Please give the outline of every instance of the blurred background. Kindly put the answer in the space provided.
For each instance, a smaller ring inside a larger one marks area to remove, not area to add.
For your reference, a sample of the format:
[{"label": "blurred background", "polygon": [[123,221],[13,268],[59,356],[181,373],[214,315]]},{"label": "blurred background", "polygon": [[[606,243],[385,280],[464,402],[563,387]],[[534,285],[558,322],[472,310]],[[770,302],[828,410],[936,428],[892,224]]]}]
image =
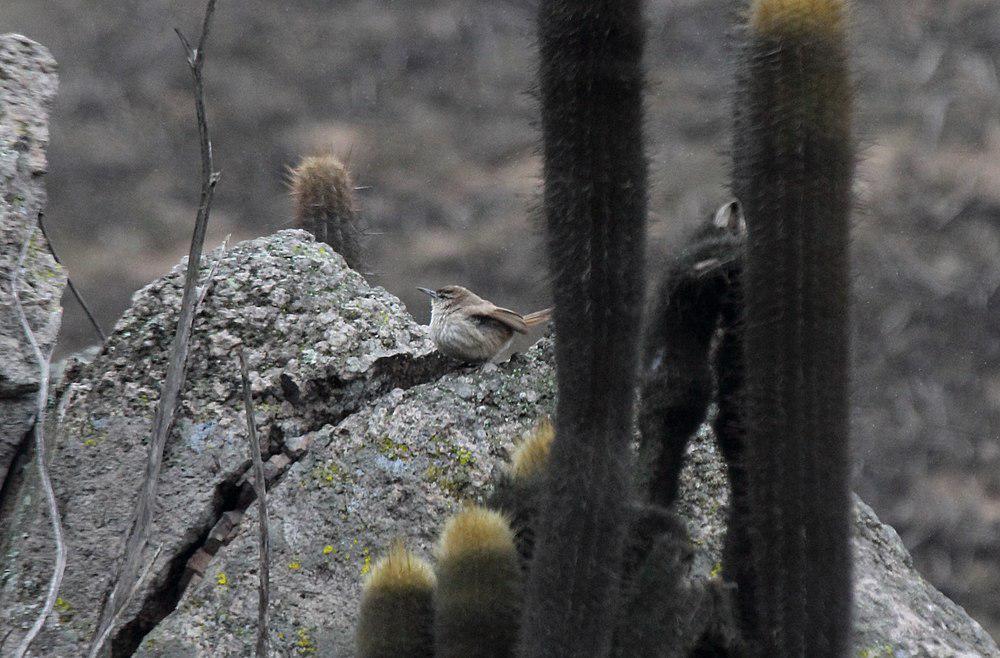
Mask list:
[{"label": "blurred background", "polygon": [[[901,535],[923,573],[1000,639],[1000,78],[1000,4],[992,0],[854,0],[853,7],[860,152],[855,233],[855,312],[854,425],[857,491]],[[348,161],[359,186],[359,202],[367,229],[366,266],[370,278],[404,300],[417,319],[427,322],[427,301],[413,287],[462,283],[497,303],[527,312],[547,304],[545,266],[533,213],[539,184],[538,133],[534,126],[532,0],[244,0],[220,2],[206,64],[208,111],[218,167],[222,172],[207,245],[214,248],[230,232],[237,241],[291,226],[285,169],[303,155],[331,152]],[[2,0],[0,31],[20,32],[48,46],[60,63],[61,90],[52,115],[47,224],[54,244],[105,328],[110,329],[136,289],[164,273],[186,254],[197,203],[199,160],[189,74],[173,27],[197,36],[203,0]],[[650,274],[683,232],[726,198],[730,63],[734,0],[648,0],[648,142],[652,165]],[[79,349],[96,340],[77,306],[67,297],[61,353]]]}]

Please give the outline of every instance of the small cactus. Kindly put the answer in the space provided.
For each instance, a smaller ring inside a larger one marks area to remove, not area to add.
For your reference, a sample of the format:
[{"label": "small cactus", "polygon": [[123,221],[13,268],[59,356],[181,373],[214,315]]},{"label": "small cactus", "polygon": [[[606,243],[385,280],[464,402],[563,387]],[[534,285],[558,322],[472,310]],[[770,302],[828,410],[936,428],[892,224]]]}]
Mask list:
[{"label": "small cactus", "polygon": [[434,658],[433,630],[433,604],[435,578],[432,567],[425,561],[406,550],[402,543],[393,543],[387,555],[376,562],[364,583],[356,638],[359,655],[363,658]]},{"label": "small cactus", "polygon": [[522,592],[521,569],[512,531],[502,513],[473,505],[448,520],[442,533],[437,553],[437,568],[438,584],[435,600],[435,655],[439,658],[508,658],[513,655],[521,606]]},{"label": "small cactus", "polygon": [[492,494],[488,500],[488,506],[504,513],[510,521],[523,568],[527,570],[534,548],[534,528],[537,517],[555,429],[549,419],[543,419],[528,437],[520,443],[513,454],[509,465],[501,470],[496,480]]},{"label": "small cactus", "polygon": [[297,226],[311,232],[317,241],[324,242],[344,257],[349,267],[356,270],[361,266],[361,239],[362,233],[358,220],[354,196],[354,186],[349,172],[345,165],[332,156],[305,157],[297,167],[290,169],[290,184],[294,205],[294,217]]}]

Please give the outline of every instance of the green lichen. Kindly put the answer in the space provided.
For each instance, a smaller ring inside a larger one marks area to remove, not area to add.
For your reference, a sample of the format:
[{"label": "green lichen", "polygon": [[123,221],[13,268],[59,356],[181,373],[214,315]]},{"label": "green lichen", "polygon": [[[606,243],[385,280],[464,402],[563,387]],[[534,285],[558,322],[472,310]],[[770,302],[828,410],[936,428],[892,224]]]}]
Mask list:
[{"label": "green lichen", "polygon": [[65,623],[70,621],[74,617],[75,612],[72,606],[62,597],[57,597],[55,604],[55,609],[57,610],[60,622]]},{"label": "green lichen", "polygon": [[437,486],[443,491],[453,497],[459,497],[469,484],[470,481],[466,473],[460,473],[456,476],[452,476],[447,470],[435,464],[433,464],[424,471],[424,480]]},{"label": "green lichen", "polygon": [[297,654],[302,655],[311,655],[317,653],[317,648],[311,636],[309,629],[300,627],[296,631],[296,640],[295,645]]},{"label": "green lichen", "polygon": [[366,575],[370,573],[372,564],[372,561],[369,547],[364,547],[362,551],[362,558],[361,575]]},{"label": "green lichen", "polygon": [[410,458],[410,447],[404,443],[395,441],[387,435],[378,440],[377,449],[379,453],[393,460],[404,460]]},{"label": "green lichen", "polygon": [[310,476],[319,482],[321,486],[329,486],[338,483],[342,484],[351,482],[351,478],[342,465],[333,460],[329,460],[314,467],[310,472]]},{"label": "green lichen", "polygon": [[467,466],[475,462],[472,453],[468,449],[462,448],[458,448],[456,452],[459,464],[463,466]]}]

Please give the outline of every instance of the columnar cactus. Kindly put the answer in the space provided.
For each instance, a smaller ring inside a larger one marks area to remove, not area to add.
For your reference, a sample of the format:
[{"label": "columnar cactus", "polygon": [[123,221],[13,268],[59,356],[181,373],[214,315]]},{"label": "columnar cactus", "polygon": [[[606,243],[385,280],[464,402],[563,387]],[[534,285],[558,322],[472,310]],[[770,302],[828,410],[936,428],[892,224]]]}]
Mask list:
[{"label": "columnar cactus", "polygon": [[642,144],[643,32],[640,0],[542,0],[539,9],[538,35],[544,189],[543,207],[555,306],[557,389],[556,433],[527,590],[520,651],[523,656],[605,656],[610,650],[625,529],[623,509],[629,499],[631,459],[628,448],[632,427],[637,348],[644,288],[643,258],[647,204],[647,165]]},{"label": "columnar cactus", "polygon": [[848,230],[854,157],[851,129],[852,87],[849,80],[845,39],[845,6],[841,0],[754,0],[750,9],[735,101],[733,190],[744,206],[748,231],[744,284],[745,308],[746,445],[752,522],[750,538],[757,572],[753,625],[760,655],[843,656],[849,647],[851,609],[849,529],[848,396]]}]

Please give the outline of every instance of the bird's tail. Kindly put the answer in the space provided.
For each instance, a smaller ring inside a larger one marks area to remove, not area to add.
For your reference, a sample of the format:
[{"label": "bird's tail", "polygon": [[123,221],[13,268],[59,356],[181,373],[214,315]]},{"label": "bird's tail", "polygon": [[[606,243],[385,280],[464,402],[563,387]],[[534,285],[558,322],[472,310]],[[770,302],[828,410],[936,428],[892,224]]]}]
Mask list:
[{"label": "bird's tail", "polygon": [[522,316],[526,326],[530,328],[542,325],[546,323],[551,319],[553,308],[551,307]]}]

